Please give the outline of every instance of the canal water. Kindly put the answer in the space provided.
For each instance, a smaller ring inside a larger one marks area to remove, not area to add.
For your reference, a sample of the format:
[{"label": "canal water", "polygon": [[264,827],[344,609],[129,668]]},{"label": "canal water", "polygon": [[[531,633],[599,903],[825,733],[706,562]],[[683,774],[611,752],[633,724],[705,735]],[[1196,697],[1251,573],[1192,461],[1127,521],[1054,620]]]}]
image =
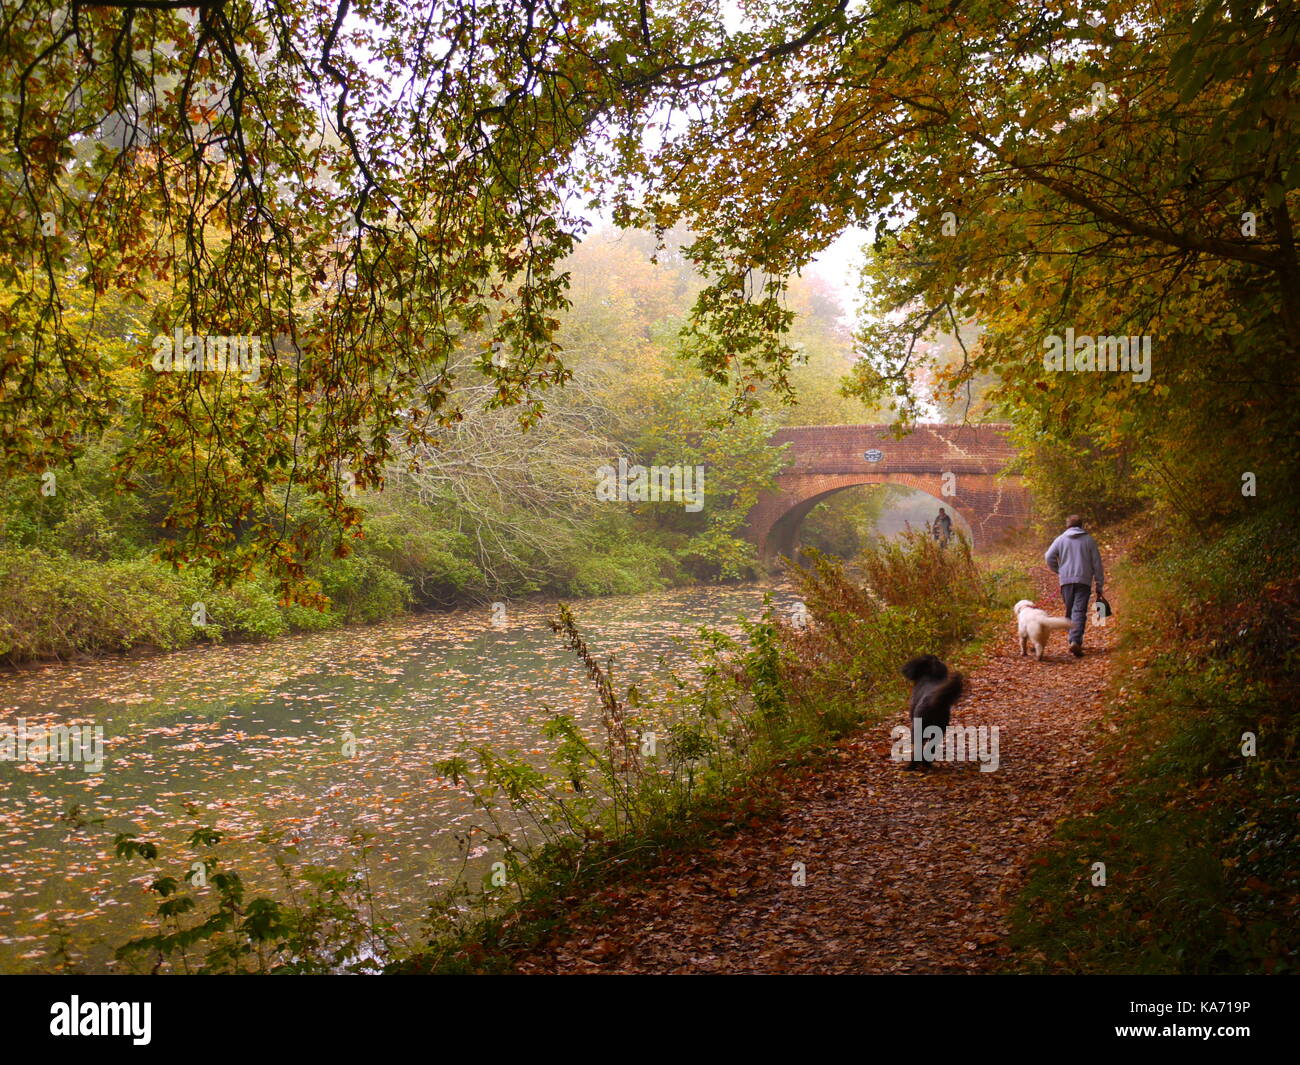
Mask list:
[{"label": "canal water", "polygon": [[[438,761],[484,744],[542,761],[548,752],[539,728],[550,712],[565,712],[593,725],[600,715],[582,668],[547,625],[555,604],[533,600],[507,605],[503,619],[486,607],[411,617],[369,627],[295,636],[260,645],[208,646],[169,654],[58,664],[0,675],[0,725],[31,731],[54,725],[90,724],[104,729],[104,765],[98,773],[74,762],[0,761],[0,972],[50,971],[66,963],[57,946],[83,971],[113,971],[115,946],[152,930],[156,898],[146,891],[157,870],[113,856],[113,832],[133,832],[160,845],[163,871],[175,876],[202,853],[187,846],[186,836],[202,824],[227,835],[219,853],[248,880],[249,891],[277,889],[273,848],[257,838],[266,831],[299,850],[301,860],[335,866],[356,859],[358,833],[369,834],[367,863],[379,917],[414,937],[431,891],[458,875],[463,849],[455,837],[482,820],[464,790],[436,774]],[[690,658],[681,643],[703,625],[739,633],[739,619],[760,616],[764,587],[701,587],[643,596],[576,601],[572,610],[596,653],[616,656],[616,684],[656,685],[670,667],[687,668]],[[60,816],[72,805],[98,824],[74,830]],[[789,609],[791,594],[775,590],[777,609]],[[486,861],[488,847],[477,846],[471,858]]]}]

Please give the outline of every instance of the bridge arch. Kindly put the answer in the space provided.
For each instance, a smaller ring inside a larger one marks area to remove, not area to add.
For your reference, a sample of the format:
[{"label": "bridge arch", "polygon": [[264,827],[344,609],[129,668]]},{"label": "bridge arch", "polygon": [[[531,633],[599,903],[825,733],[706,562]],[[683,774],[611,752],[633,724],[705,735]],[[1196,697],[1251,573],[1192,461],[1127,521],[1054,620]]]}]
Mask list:
[{"label": "bridge arch", "polygon": [[1016,453],[1003,424],[960,426],[921,424],[902,440],[894,437],[885,425],[792,427],[780,430],[771,438],[774,445],[787,444],[788,465],[777,478],[776,488],[760,497],[748,515],[747,534],[767,563],[782,555],[793,557],[802,521],[817,503],[846,488],[879,483],[894,483],[914,488],[933,496],[937,502],[962,515],[970,526],[974,548],[986,548],[1026,522],[1029,516],[1029,497],[1019,477],[999,475]]},{"label": "bridge arch", "polygon": [[940,495],[938,487],[926,486],[925,479],[907,475],[885,475],[866,478],[846,478],[844,484],[821,491],[794,505],[774,522],[767,538],[766,556],[772,558],[779,556],[794,558],[799,545],[800,534],[805,519],[817,505],[835,495],[853,488],[887,484],[897,484],[918,490],[933,498],[935,503],[935,514],[941,505],[964,519],[973,532],[977,516],[972,509]]}]

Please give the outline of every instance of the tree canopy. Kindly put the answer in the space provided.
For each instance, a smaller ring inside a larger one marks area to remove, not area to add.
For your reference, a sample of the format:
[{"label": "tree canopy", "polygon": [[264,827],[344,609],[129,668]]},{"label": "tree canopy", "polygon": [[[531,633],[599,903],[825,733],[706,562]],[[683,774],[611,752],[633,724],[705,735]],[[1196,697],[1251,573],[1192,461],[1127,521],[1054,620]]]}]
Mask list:
[{"label": "tree canopy", "polygon": [[[102,3],[6,2],[0,27],[0,280],[6,349],[0,361],[0,432],[7,472],[49,470],[69,461],[113,418],[122,375],[136,378],[135,431],[119,462],[122,483],[166,485],[171,558],[202,557],[229,574],[264,561],[291,580],[313,527],[288,513],[289,492],[307,493],[341,534],[360,519],[347,487],[377,487],[394,458],[430,447],[465,415],[459,376],[469,364],[490,382],[486,401],[532,423],[569,372],[557,334],[568,299],[565,260],[599,209],[621,224],[690,231],[683,254],[705,274],[682,345],[711,379],[731,386],[735,414],[788,392],[791,367],[789,279],[850,224],[873,233],[875,254],[865,283],[872,305],[850,387],[867,399],[891,395],[904,423],[918,414],[919,341],[980,326],[978,344],[931,370],[942,391],[980,373],[996,379],[991,396],[1030,439],[1087,447],[1108,461],[1143,440],[1150,484],[1192,482],[1179,456],[1190,434],[1224,432],[1247,413],[1276,441],[1267,454],[1197,460],[1212,500],[1244,469],[1295,469],[1294,402],[1300,306],[1295,237],[1297,13],[1292,4],[1177,0],[1102,4],[875,0],[623,0],[619,2],[322,0],[120,0]],[[1080,333],[1151,336],[1155,355],[1151,379],[1045,373],[1042,340],[1069,327]],[[152,371],[152,344],[175,334],[261,339],[258,374]],[[105,351],[105,313],[121,338]]]}]

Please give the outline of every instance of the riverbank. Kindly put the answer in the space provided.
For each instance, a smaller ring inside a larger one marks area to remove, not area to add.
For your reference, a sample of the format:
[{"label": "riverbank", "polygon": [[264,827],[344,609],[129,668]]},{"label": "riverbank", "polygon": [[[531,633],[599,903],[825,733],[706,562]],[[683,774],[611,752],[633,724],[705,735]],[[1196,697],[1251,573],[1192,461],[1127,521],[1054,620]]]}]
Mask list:
[{"label": "riverbank", "polygon": [[[434,605],[421,600],[411,583],[394,572],[363,561],[321,582],[323,602],[318,606],[282,602],[268,578],[253,578],[229,587],[213,586],[200,573],[178,572],[154,560],[93,561],[28,551],[0,551],[0,670],[120,655],[165,653],[204,645],[262,643],[291,635],[343,629],[407,617],[435,616],[473,609],[495,617],[519,603],[556,601],[558,589],[545,588],[497,597],[476,594]],[[712,583],[722,587],[744,587],[753,581],[700,582],[678,572],[611,575],[597,572],[589,581],[565,585],[564,598],[577,600],[651,593]]]},{"label": "riverbank", "polygon": [[[689,692],[674,725],[709,760],[690,771],[691,760],[668,754],[667,764],[627,766],[618,756],[619,745],[588,753],[588,763],[607,778],[598,799],[582,798],[588,779],[565,789],[560,780],[510,792],[510,810],[561,813],[552,820],[568,826],[547,846],[519,855],[495,896],[489,889],[469,911],[467,897],[439,924],[430,943],[391,967],[398,972],[509,972],[589,929],[595,952],[608,962],[621,950],[607,930],[642,881],[668,885],[669,903],[705,852],[747,845],[804,785],[837,761],[863,725],[895,716],[907,698],[898,663],[923,651],[938,652],[962,669],[995,617],[1002,619],[1026,586],[1004,567],[977,575],[968,555],[916,536],[903,544],[880,547],[863,557],[868,580],[881,594],[869,595],[832,565],[820,564],[796,580],[810,620],[806,627],[784,625],[774,618],[750,629],[744,646],[723,648],[725,656],[703,672],[710,682]],[[788,878],[800,855],[783,851],[763,875]],[[479,780],[490,786],[499,780],[490,762],[477,767]],[[698,733],[701,713],[723,727]],[[745,738],[738,744],[726,742],[727,733]],[[642,719],[636,735],[651,726]],[[793,875],[810,874],[806,864]]]},{"label": "riverbank", "polygon": [[[997,757],[987,773],[974,761],[941,765],[928,774],[910,773],[891,759],[892,727],[905,720],[905,698],[883,707],[879,721],[838,743],[816,770],[788,778],[772,791],[777,810],[706,851],[681,855],[644,879],[604,892],[600,919],[585,918],[511,961],[518,973],[745,973],[754,974],[967,973],[988,971],[1006,951],[1007,907],[1036,849],[1044,843],[1088,773],[1118,636],[1115,625],[1089,631],[1085,659],[1071,659],[1059,634],[1043,663],[1021,657],[1008,617],[990,618],[978,644],[968,644],[953,660],[968,676],[967,692],[954,711],[954,726],[998,731]],[[1033,598],[1047,605],[1057,596],[1050,573],[1038,573]]]}]

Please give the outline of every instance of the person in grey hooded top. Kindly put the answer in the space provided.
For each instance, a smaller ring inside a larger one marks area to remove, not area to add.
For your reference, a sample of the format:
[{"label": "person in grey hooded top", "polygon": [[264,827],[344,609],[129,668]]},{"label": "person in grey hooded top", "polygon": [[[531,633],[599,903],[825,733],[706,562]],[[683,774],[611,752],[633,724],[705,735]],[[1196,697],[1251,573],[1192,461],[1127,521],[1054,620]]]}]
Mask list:
[{"label": "person in grey hooded top", "polygon": [[1098,597],[1103,595],[1104,573],[1099,549],[1094,539],[1083,530],[1081,518],[1077,515],[1069,515],[1066,530],[1056,538],[1045,554],[1047,565],[1058,576],[1066,614],[1072,622],[1068,636],[1070,652],[1076,657],[1082,657],[1082,644],[1091,587],[1094,583]]}]

